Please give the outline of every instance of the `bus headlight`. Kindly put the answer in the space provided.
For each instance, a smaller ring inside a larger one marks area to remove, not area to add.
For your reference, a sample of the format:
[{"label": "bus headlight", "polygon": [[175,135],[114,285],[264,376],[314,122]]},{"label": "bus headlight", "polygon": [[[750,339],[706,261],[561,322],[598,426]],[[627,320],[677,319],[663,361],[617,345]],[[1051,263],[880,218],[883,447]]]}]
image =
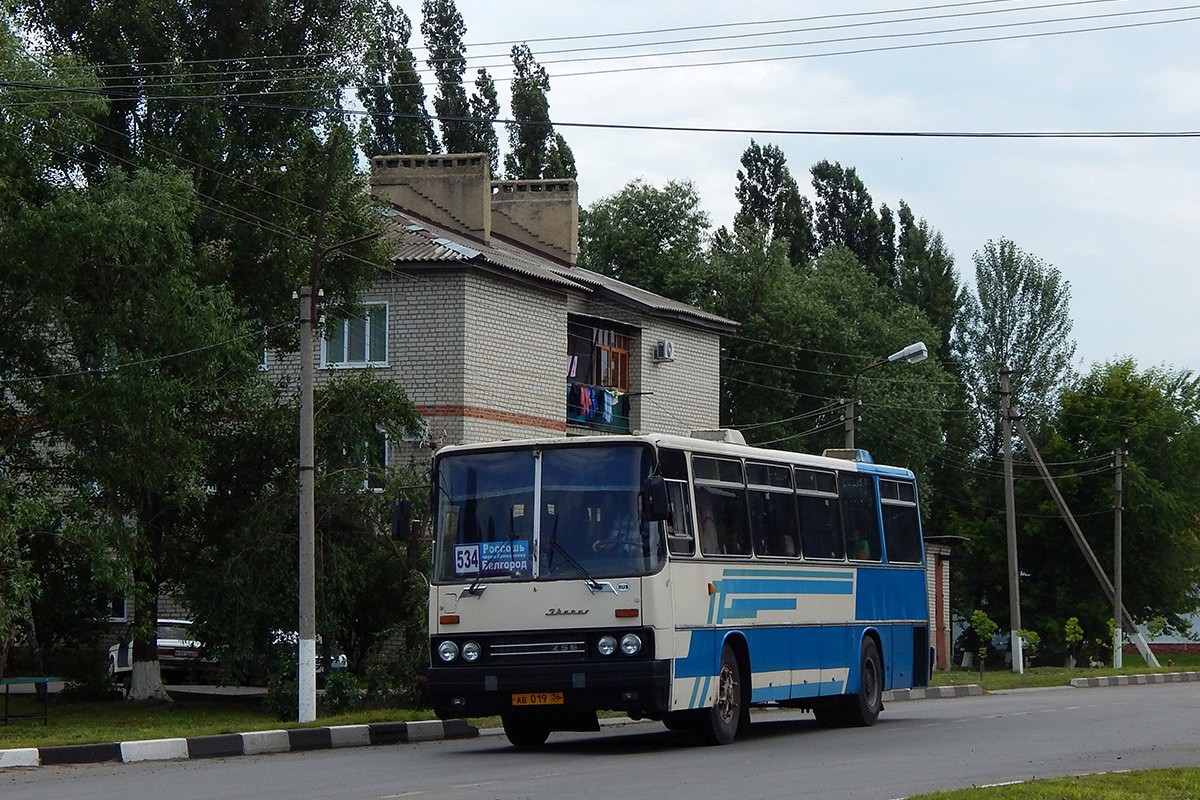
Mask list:
[{"label": "bus headlight", "polygon": [[473,641],[469,641],[462,644],[461,653],[463,659],[468,662],[474,662],[479,658],[481,650],[479,644]]},{"label": "bus headlight", "polygon": [[438,655],[443,661],[448,663],[454,661],[457,657],[459,653],[459,649],[456,643],[447,640],[439,644],[438,649]]},{"label": "bus headlight", "polygon": [[609,656],[613,654],[617,647],[617,642],[616,638],[610,635],[605,635],[600,638],[597,643],[597,647],[600,654],[604,656]]},{"label": "bus headlight", "polygon": [[642,640],[638,635],[630,633],[623,636],[620,643],[621,650],[625,656],[633,656],[639,653],[642,647]]}]

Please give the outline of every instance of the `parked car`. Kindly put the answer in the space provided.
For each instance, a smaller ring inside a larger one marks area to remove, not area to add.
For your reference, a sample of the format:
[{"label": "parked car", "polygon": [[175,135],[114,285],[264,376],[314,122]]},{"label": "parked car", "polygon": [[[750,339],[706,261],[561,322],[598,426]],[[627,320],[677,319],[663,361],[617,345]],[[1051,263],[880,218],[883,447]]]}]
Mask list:
[{"label": "parked car", "polygon": [[[171,619],[162,619],[157,621],[157,653],[163,673],[176,673],[195,672],[213,667],[215,662],[202,658],[202,644],[191,636],[191,620]],[[108,674],[112,677],[131,672],[133,660],[133,643],[131,639],[110,647],[108,655]]]},{"label": "parked car", "polygon": [[[299,633],[295,631],[286,631],[278,629],[271,631],[271,646],[278,653],[286,653],[288,658],[295,660],[298,656]],[[348,659],[346,653],[334,642],[331,647],[330,654],[330,670],[343,670],[348,668]],[[323,672],[324,666],[322,655],[322,638],[318,635],[316,640],[317,652],[317,663],[316,667],[318,674]]]}]

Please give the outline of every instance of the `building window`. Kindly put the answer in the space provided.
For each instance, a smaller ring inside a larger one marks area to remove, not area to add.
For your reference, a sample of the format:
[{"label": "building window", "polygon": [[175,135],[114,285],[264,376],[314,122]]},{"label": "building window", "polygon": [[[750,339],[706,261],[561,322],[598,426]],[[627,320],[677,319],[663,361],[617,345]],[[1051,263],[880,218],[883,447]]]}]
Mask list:
[{"label": "building window", "polygon": [[108,622],[128,622],[130,617],[129,614],[129,603],[127,598],[122,596],[114,596],[109,601],[109,609]]},{"label": "building window", "polygon": [[330,327],[323,342],[323,365],[329,367],[386,366],[388,358],[387,350],[388,308],[387,303],[366,303],[362,314],[343,320],[334,322]]},{"label": "building window", "polygon": [[630,336],[611,330],[595,329],[593,336],[595,351],[594,365],[595,369],[595,385],[627,392],[629,388],[629,370]]}]

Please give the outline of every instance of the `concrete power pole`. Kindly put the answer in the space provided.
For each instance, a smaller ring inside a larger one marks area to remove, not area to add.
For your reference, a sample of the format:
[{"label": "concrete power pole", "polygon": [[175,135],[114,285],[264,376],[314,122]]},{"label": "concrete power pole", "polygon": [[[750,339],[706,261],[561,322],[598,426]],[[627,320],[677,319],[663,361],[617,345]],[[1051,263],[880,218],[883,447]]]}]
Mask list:
[{"label": "concrete power pole", "polygon": [[1115,482],[1114,525],[1114,544],[1113,617],[1114,623],[1113,666],[1118,669],[1123,666],[1122,644],[1123,640],[1123,600],[1122,539],[1123,485],[1124,451],[1119,448],[1114,452]]},{"label": "concrete power pole", "polygon": [[314,441],[315,329],[318,323],[317,298],[320,266],[327,249],[323,249],[328,201],[333,178],[338,137],[336,131],[330,138],[327,168],[316,224],[308,285],[300,290],[299,328],[300,338],[300,434],[298,467],[299,485],[298,663],[297,696],[298,718],[300,722],[316,721],[315,505],[315,446]]},{"label": "concrete power pole", "polygon": [[1011,395],[1009,379],[1012,372],[1006,367],[1000,373],[1000,390],[1004,455],[1004,479],[1008,566],[1010,621],[1010,652],[1012,656],[1011,670],[1021,675],[1024,671],[1023,654],[1023,643],[1019,632],[1021,627],[1020,612],[1019,581],[1013,476],[1012,447],[1012,426],[1013,414],[1010,403]]}]

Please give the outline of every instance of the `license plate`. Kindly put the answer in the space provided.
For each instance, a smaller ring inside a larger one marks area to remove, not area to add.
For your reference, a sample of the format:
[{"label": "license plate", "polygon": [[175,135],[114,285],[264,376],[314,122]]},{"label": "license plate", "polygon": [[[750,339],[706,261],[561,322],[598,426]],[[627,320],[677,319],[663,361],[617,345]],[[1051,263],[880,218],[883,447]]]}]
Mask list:
[{"label": "license plate", "polygon": [[174,653],[175,657],[180,658],[188,658],[186,659],[196,658],[199,656],[199,652],[194,650],[175,650]]},{"label": "license plate", "polygon": [[520,706],[559,705],[564,704],[564,694],[561,692],[532,692],[530,693],[514,693],[512,696],[512,706]]}]

